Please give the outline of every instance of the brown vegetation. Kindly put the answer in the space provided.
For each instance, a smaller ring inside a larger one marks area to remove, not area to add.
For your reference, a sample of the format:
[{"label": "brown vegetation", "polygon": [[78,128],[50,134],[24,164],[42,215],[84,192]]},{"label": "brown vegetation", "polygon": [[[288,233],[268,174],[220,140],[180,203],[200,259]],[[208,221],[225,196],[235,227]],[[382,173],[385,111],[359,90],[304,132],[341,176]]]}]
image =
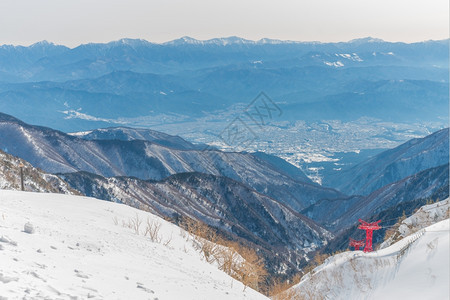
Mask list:
[{"label": "brown vegetation", "polygon": [[[267,272],[264,261],[257,251],[241,243],[227,239],[214,228],[204,223],[188,217],[179,217],[176,222],[180,228],[180,235],[188,241],[192,242],[194,246],[208,263],[216,264],[218,268],[237,280],[244,284],[244,289],[249,287],[275,299],[281,300],[294,299],[299,299],[294,291],[288,289],[299,282],[301,278],[299,274],[285,281],[281,281],[275,276]],[[133,218],[129,218],[127,222],[122,220],[122,226],[130,229],[136,234],[142,234],[150,238],[151,241],[160,243],[166,246],[170,244],[172,237],[164,242],[160,233],[161,223],[159,222],[147,219],[145,224],[137,213]],[[317,254],[312,262],[313,267],[319,265],[328,256]],[[119,221],[116,216],[112,220],[115,225],[118,225]],[[167,221],[176,221],[168,218]]]},{"label": "brown vegetation", "polygon": [[237,280],[241,281],[245,287],[250,287],[256,290],[261,291],[265,286],[265,281],[267,274],[263,259],[259,257],[256,251],[237,242],[228,240],[217,233],[217,230],[199,221],[186,217],[181,218],[180,226],[188,232],[197,245],[197,249],[201,252],[206,261],[210,263],[216,262],[220,269]]}]

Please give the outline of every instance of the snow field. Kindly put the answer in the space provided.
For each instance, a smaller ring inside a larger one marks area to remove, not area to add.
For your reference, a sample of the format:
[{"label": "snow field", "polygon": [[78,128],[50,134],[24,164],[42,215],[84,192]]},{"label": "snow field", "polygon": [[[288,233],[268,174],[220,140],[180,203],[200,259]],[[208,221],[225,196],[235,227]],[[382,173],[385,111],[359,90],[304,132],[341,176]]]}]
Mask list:
[{"label": "snow field", "polygon": [[[213,299],[268,299],[250,288],[244,289],[243,285],[204,260],[180,228],[152,214],[119,204],[86,197],[52,194],[21,192],[0,190],[0,299]],[[158,242],[152,241],[148,235],[144,236],[148,220],[150,224],[161,226],[157,232]],[[35,233],[29,234],[24,232],[25,223],[32,223]],[[135,224],[141,222],[138,235]]]}]

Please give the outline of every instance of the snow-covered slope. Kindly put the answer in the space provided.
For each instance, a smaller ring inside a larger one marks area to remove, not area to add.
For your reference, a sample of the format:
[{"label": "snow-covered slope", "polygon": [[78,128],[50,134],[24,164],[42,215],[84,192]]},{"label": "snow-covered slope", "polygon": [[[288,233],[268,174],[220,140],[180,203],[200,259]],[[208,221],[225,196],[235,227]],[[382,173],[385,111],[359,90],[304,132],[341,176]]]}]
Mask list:
[{"label": "snow-covered slope", "polygon": [[[0,262],[0,299],[197,299],[266,299],[262,295],[249,288],[244,291],[244,286],[202,259],[198,253],[186,239],[179,228],[153,215],[127,206],[86,197],[0,190]],[[162,243],[153,242],[142,234],[147,219],[151,222],[161,224],[160,233]],[[138,236],[133,229],[122,226],[122,221],[126,223],[134,219],[137,214],[143,222]],[[25,223],[32,223],[35,232],[31,234],[23,232]]]},{"label": "snow-covered slope", "polygon": [[309,299],[449,299],[450,295],[449,284],[450,277],[449,258],[449,230],[450,220],[446,219],[423,229],[382,250],[370,253],[359,251],[346,252],[332,256],[308,275],[297,285],[293,287],[293,291],[299,296]]}]

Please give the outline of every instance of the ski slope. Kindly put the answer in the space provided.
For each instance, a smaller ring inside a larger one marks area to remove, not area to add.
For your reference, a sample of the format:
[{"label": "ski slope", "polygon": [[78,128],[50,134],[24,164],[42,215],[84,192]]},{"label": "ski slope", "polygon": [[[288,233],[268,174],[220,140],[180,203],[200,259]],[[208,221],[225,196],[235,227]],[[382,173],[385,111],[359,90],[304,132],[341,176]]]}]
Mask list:
[{"label": "ski slope", "polygon": [[[243,284],[233,279],[212,265],[204,261],[192,243],[180,228],[153,215],[127,206],[86,197],[0,190],[0,299],[182,299],[268,299],[250,288],[244,289]],[[143,235],[147,219],[154,224],[161,224],[159,235],[161,242],[152,242],[149,237]],[[136,214],[143,222],[137,235],[134,228],[123,226],[136,219]],[[23,232],[26,223],[31,224],[35,233]]]},{"label": "ski slope", "polygon": [[427,227],[404,238],[398,242],[388,247],[372,253],[364,253],[360,251],[352,251],[335,255],[326,260],[325,263],[315,269],[293,288],[297,295],[309,299],[422,299],[450,299],[450,294],[449,284],[450,280],[449,247],[449,230],[450,220],[446,219]]}]

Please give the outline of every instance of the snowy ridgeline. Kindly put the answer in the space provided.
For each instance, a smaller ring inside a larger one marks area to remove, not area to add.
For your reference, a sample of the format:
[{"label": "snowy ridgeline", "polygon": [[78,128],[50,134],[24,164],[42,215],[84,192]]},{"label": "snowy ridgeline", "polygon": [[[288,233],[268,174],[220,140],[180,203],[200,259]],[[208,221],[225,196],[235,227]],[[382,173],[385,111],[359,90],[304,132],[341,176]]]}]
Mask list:
[{"label": "snowy ridgeline", "polygon": [[[450,219],[446,219],[418,231],[402,239],[389,247],[370,253],[364,253],[360,251],[347,252],[335,255],[329,258],[321,265],[305,276],[301,282],[289,290],[290,295],[307,299],[418,299],[450,299],[449,283],[450,278],[449,261],[449,235]],[[437,210],[437,214],[441,214],[436,203]]]},{"label": "snowy ridgeline", "polygon": [[[243,285],[203,259],[186,232],[156,216],[127,206],[86,197],[52,194],[32,193],[0,190],[0,299],[193,299],[266,299],[266,297]],[[149,234],[143,236],[148,224],[152,224],[154,228],[159,227],[156,233],[157,238],[152,241]],[[137,232],[133,222],[137,217],[143,221]]]},{"label": "snowy ridgeline", "polygon": [[423,206],[415,213],[401,222],[399,226],[395,226],[396,232],[391,235],[388,239],[381,244],[379,248],[381,249],[385,248],[389,246],[400,239],[419,231],[420,230],[437,222],[446,219],[450,217],[450,198],[446,198],[448,199],[431,204]]}]

